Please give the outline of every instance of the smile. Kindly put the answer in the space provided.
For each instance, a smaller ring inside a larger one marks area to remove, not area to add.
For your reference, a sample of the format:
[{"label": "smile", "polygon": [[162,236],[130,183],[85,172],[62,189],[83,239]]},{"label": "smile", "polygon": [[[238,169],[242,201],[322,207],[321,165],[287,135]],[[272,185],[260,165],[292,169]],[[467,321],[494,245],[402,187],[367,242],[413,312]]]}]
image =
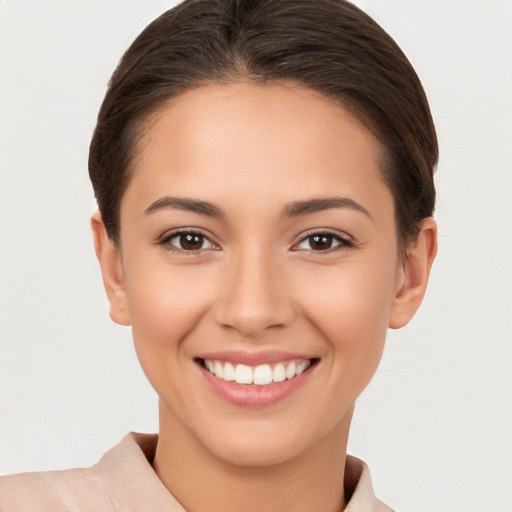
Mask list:
[{"label": "smile", "polygon": [[234,382],[238,384],[265,386],[293,379],[303,373],[311,364],[312,360],[295,360],[283,362],[279,362],[276,364],[263,364],[255,366],[251,366],[243,364],[234,364],[230,362],[215,360],[204,359],[203,364],[204,368],[217,378],[227,382]]},{"label": "smile", "polygon": [[274,350],[250,353],[245,351],[225,350],[201,355],[195,359],[204,383],[208,389],[220,398],[236,406],[253,407],[260,408],[273,405],[293,395],[295,391],[304,386],[312,379],[320,362],[320,358],[316,357],[311,358],[304,354]]}]

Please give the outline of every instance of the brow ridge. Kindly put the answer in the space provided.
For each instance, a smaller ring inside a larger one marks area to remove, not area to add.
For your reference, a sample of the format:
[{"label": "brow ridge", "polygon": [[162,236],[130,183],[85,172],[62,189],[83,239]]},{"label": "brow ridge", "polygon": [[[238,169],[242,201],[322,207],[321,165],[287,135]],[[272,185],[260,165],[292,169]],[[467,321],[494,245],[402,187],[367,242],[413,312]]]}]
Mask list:
[{"label": "brow ridge", "polygon": [[151,204],[144,212],[147,216],[148,215],[162,209],[173,208],[192,212],[204,215],[220,218],[226,217],[224,213],[221,209],[209,202],[195,199],[172,196],[166,196],[161,198],[160,198]]},{"label": "brow ridge", "polygon": [[372,219],[370,213],[360,204],[350,198],[334,196],[335,197],[316,198],[300,201],[295,201],[285,206],[282,212],[282,217],[295,217],[314,213],[333,208],[348,208],[362,213]]},{"label": "brow ridge", "polygon": [[[362,213],[372,219],[370,213],[361,205],[350,198],[334,196],[335,197],[317,198],[292,202],[284,207],[281,213],[281,217],[296,217],[310,214],[334,208],[348,208]],[[165,196],[155,201],[143,212],[148,215],[162,209],[170,208],[174,208],[214,217],[219,218],[225,218],[223,210],[208,201],[199,200],[174,196]]]}]

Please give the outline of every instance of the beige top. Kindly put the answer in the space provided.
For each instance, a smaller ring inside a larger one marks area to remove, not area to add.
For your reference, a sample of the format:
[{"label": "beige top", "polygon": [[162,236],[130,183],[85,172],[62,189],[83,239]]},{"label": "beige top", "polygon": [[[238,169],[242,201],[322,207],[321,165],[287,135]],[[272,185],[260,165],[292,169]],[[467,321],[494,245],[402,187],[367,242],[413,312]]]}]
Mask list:
[{"label": "beige top", "polygon": [[[130,433],[120,443],[105,454],[98,463],[90,468],[16,474],[0,478],[0,512],[146,512],[186,512],[161,482],[151,467],[151,463],[156,449],[157,435]],[[394,512],[375,497],[368,468],[365,463],[354,457],[348,455],[346,466],[346,488],[352,495],[344,512]]]}]

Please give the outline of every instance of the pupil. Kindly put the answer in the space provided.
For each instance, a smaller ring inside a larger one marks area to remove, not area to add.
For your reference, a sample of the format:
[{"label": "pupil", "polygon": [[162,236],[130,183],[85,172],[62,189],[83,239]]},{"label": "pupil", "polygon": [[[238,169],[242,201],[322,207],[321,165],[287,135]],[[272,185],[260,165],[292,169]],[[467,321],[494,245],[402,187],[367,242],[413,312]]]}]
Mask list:
[{"label": "pupil", "polygon": [[203,239],[202,235],[193,234],[185,234],[181,235],[180,240],[180,244],[183,249],[196,250],[201,248]]},{"label": "pupil", "polygon": [[310,238],[313,240],[310,243],[312,249],[317,250],[328,249],[331,247],[332,243],[333,236],[331,235],[316,235]]}]

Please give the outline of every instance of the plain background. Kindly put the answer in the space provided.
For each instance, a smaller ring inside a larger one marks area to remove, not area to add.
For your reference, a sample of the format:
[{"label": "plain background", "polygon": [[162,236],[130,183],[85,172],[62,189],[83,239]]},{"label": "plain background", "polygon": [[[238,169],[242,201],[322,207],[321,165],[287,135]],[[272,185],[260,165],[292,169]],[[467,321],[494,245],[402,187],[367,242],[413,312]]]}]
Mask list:
[{"label": "plain background", "polygon": [[[512,185],[512,2],[508,0],[361,0],[356,2],[384,26],[406,52],[424,83],[437,126],[441,150],[437,180],[439,198],[436,215],[440,226],[440,249],[425,302],[417,317],[403,330],[390,333],[383,360],[375,379],[359,400],[348,450],[369,462],[378,496],[398,510],[449,512],[510,512],[512,508],[512,303],[511,299]],[[138,366],[128,330],[110,322],[87,221],[95,205],[87,174],[88,143],[107,81],[124,49],[148,22],[176,2],[157,0],[0,0],[0,136],[1,150],[0,207],[0,473],[91,465],[130,430],[154,432],[157,428],[156,397]]]}]

